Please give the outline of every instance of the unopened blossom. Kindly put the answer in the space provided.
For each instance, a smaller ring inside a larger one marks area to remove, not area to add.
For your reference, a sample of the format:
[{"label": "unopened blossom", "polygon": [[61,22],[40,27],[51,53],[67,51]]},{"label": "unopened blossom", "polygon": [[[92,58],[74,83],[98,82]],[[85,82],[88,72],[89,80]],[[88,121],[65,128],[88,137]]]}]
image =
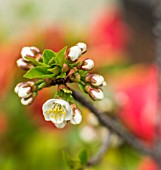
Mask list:
[{"label": "unopened blossom", "polygon": [[82,115],[80,111],[76,106],[77,105],[72,105],[71,108],[72,106],[73,113],[72,117],[70,121],[70,123],[74,125],[79,124],[81,123],[82,119]]},{"label": "unopened blossom", "polygon": [[31,46],[33,47],[23,47],[21,51],[21,55],[24,60],[28,61],[28,59],[26,59],[26,56],[34,58],[38,60],[40,57],[39,53],[40,55],[40,50],[36,47],[35,47]]},{"label": "unopened blossom", "polygon": [[77,59],[81,56],[82,52],[81,50],[78,46],[74,46],[70,48],[69,51],[68,55],[68,59],[73,62],[79,60]]},{"label": "unopened blossom", "polygon": [[43,105],[42,108],[44,117],[46,121],[52,121],[55,125],[57,128],[61,128],[65,127],[65,126],[67,123],[67,121],[71,120],[73,113],[72,109],[68,102],[64,100],[60,99],[51,99],[47,100]]},{"label": "unopened blossom", "polygon": [[86,88],[85,89],[86,91],[93,100],[102,100],[104,97],[103,91],[102,90],[98,88],[94,88],[88,85],[84,87]]},{"label": "unopened blossom", "polygon": [[81,67],[83,70],[88,70],[89,71],[93,69],[94,65],[94,61],[88,58],[89,59],[85,59],[82,64]]},{"label": "unopened blossom", "polygon": [[29,104],[33,103],[34,99],[32,96],[31,97],[25,98],[21,98],[21,104],[26,105],[31,105]]},{"label": "unopened blossom", "polygon": [[81,49],[82,54],[84,54],[87,50],[87,45],[85,43],[79,42],[78,44],[77,42],[77,46]]},{"label": "unopened blossom", "polygon": [[86,81],[91,83],[92,85],[96,87],[101,86],[104,84],[105,86],[106,84],[104,83],[106,83],[103,76],[102,76],[98,74],[88,74],[85,79]]},{"label": "unopened blossom", "polygon": [[25,60],[23,58],[19,58],[16,62],[18,67],[24,70],[28,70],[32,68],[33,66],[33,65],[29,63]]},{"label": "unopened blossom", "polygon": [[24,83],[25,82],[22,82],[18,83],[14,89],[15,93],[18,94],[20,88]]},{"label": "unopened blossom", "polygon": [[21,98],[25,98],[29,97],[32,93],[32,87],[27,85],[28,84],[22,84],[24,85],[20,86],[18,93],[18,96]]}]

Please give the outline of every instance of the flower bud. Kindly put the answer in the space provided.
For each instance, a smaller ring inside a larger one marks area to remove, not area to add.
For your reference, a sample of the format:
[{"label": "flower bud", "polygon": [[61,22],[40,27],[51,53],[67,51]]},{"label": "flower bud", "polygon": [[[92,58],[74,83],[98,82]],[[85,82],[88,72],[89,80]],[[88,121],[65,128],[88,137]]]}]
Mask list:
[{"label": "flower bud", "polygon": [[65,72],[69,71],[69,67],[65,62],[62,67],[62,72]]},{"label": "flower bud", "polygon": [[81,78],[80,74],[78,73],[73,73],[69,75],[69,79],[74,82],[79,82]]},{"label": "flower bud", "polygon": [[18,94],[19,90],[22,85],[24,85],[24,82],[19,82],[21,83],[18,83],[14,89],[15,93]]},{"label": "flower bud", "polygon": [[19,88],[18,95],[20,98],[25,98],[29,97],[32,93],[32,88],[28,86],[27,87],[25,83],[24,85],[23,85]]},{"label": "flower bud", "polygon": [[85,43],[79,42],[78,44],[77,42],[77,46],[81,49],[82,54],[84,54],[87,50],[87,45]]},{"label": "flower bud", "polygon": [[72,104],[74,105],[71,105],[73,112],[72,119],[71,117],[70,123],[74,125],[79,124],[80,124],[82,120],[82,116],[80,110],[75,106],[77,105]]},{"label": "flower bud", "polygon": [[90,71],[91,70],[93,69],[94,65],[94,61],[90,59],[85,59],[82,64],[81,67],[81,69]]},{"label": "flower bud", "polygon": [[88,74],[85,79],[87,81],[85,82],[90,82],[92,85],[97,87],[103,85],[103,82],[105,86],[105,84],[104,77],[100,75],[96,74]]},{"label": "flower bud", "polygon": [[41,57],[40,50],[38,48],[34,47],[23,47],[21,51],[21,54],[22,58],[26,61],[30,61],[26,59],[26,56],[33,58],[37,60],[39,60]]},{"label": "flower bud", "polygon": [[18,67],[22,69],[23,70],[28,70],[32,68],[33,66],[33,65],[29,63],[22,58],[18,59],[16,62]]},{"label": "flower bud", "polygon": [[81,50],[78,46],[74,46],[70,48],[69,51],[68,56],[67,56],[69,60],[73,62],[78,60],[78,59],[81,55],[82,54]]},{"label": "flower bud", "polygon": [[24,105],[30,105],[34,100],[34,98],[32,97],[28,97],[30,98],[21,98],[21,103]]},{"label": "flower bud", "polygon": [[33,81],[29,81],[27,82],[22,84],[18,83],[21,85],[17,85],[15,89],[16,90],[19,97],[22,98],[27,98],[32,95],[32,93],[36,88],[35,83]]},{"label": "flower bud", "polygon": [[91,86],[87,85],[85,86],[85,90],[93,100],[102,100],[104,97],[104,95],[101,89],[97,88],[92,88]]}]

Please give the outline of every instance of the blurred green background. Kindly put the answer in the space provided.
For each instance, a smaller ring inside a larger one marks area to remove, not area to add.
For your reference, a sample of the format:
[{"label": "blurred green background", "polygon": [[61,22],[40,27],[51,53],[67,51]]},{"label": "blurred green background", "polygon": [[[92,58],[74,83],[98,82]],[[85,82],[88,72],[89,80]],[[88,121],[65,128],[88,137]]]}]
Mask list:
[{"label": "blurred green background", "polygon": [[[96,154],[105,138],[107,134],[106,130],[100,126],[93,115],[86,109],[80,106],[83,116],[83,123],[78,126],[69,125],[66,129],[56,129],[53,124],[44,120],[42,114],[41,107],[43,103],[54,95],[55,88],[47,89],[40,92],[34,103],[30,107],[22,106],[13,89],[18,82],[26,80],[21,77],[25,72],[17,68],[16,61],[20,56],[20,51],[23,46],[37,46],[42,51],[47,48],[57,51],[66,45],[70,47],[82,41],[88,44],[88,51],[83,58],[92,58],[95,62],[96,67],[95,71],[105,76],[107,82],[107,86],[104,90],[105,94],[105,99],[101,102],[96,102],[95,105],[101,110],[119,118],[124,125],[133,133],[147,144],[153,144],[154,134],[154,124],[156,105],[156,71],[153,63],[154,59],[154,38],[152,34],[153,19],[151,14],[152,9],[150,1],[114,0],[95,0],[89,1],[83,0],[79,1],[73,0],[53,0],[48,1],[40,0],[1,0],[0,3],[0,170],[66,170],[70,169],[63,157],[63,153],[69,153],[74,159],[78,159],[78,155],[83,149],[87,149],[89,157]],[[111,144],[101,163],[95,166],[85,169],[96,170],[155,170],[156,166],[149,158],[141,156],[138,152],[129,146],[117,136],[113,133]]]}]

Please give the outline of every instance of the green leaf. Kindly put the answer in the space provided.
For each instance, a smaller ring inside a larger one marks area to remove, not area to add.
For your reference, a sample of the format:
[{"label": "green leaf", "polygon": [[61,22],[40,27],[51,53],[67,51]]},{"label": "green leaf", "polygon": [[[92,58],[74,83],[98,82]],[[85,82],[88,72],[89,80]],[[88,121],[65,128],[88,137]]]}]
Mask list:
[{"label": "green leaf", "polygon": [[35,67],[29,70],[23,77],[30,79],[37,78],[53,78],[54,77],[53,73],[52,73],[48,71],[48,67],[40,66],[36,66],[38,67]]},{"label": "green leaf", "polygon": [[25,58],[30,61],[33,65],[38,66],[45,66],[45,64],[35,60],[34,58],[26,56]]},{"label": "green leaf", "polygon": [[85,77],[88,72],[89,71],[79,70],[78,71],[81,76],[81,77]]},{"label": "green leaf", "polygon": [[65,56],[66,51],[67,47],[64,47],[63,49],[59,51],[56,57],[56,63],[60,65],[61,66],[64,64],[65,60],[64,56]]},{"label": "green leaf", "polygon": [[42,55],[43,61],[45,64],[49,64],[49,62],[52,58],[53,61],[56,56],[56,53],[51,50],[45,49],[47,50],[44,50]]},{"label": "green leaf", "polygon": [[66,73],[62,73],[58,76],[56,77],[58,78],[65,78],[66,77]]},{"label": "green leaf", "polygon": [[80,82],[78,84],[81,90],[86,93],[84,85]]},{"label": "green leaf", "polygon": [[54,77],[57,77],[55,76],[59,75],[60,71],[60,67],[58,66],[53,67],[55,68],[49,68],[48,71],[52,72]]},{"label": "green leaf", "polygon": [[88,160],[88,153],[87,149],[83,149],[80,153],[79,155],[79,159],[80,159],[82,165],[86,165]]}]

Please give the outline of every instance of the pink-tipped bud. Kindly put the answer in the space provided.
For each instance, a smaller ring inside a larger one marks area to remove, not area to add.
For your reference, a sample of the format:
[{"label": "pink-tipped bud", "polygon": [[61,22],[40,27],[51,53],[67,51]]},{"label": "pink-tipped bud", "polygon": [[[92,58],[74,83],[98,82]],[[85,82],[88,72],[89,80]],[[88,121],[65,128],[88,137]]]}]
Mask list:
[{"label": "pink-tipped bud", "polygon": [[19,88],[17,93],[20,98],[27,98],[32,95],[32,93],[35,89],[36,87],[34,82],[30,81],[29,81],[25,83],[24,83],[20,86],[18,86]]},{"label": "pink-tipped bud", "polygon": [[87,45],[85,43],[79,42],[78,44],[77,42],[77,46],[81,49],[82,54],[84,54],[87,50]]},{"label": "pink-tipped bud", "polygon": [[26,61],[30,61],[25,57],[30,57],[35,59],[38,60],[41,58],[40,50],[38,48],[34,47],[23,47],[21,51],[21,54],[22,58]]},{"label": "pink-tipped bud", "polygon": [[67,56],[68,59],[73,62],[78,60],[78,59],[81,55],[82,54],[81,50],[78,46],[74,46],[70,48],[69,51],[68,55]]},{"label": "pink-tipped bud", "polygon": [[18,83],[14,89],[15,93],[18,94],[20,87],[26,83],[23,82],[19,82],[21,83]]},{"label": "pink-tipped bud", "polygon": [[16,62],[18,67],[22,69],[23,70],[28,70],[32,68],[33,66],[33,65],[29,63],[22,58],[18,59]]},{"label": "pink-tipped bud", "polygon": [[86,82],[92,83],[90,84],[94,86],[96,87],[101,86],[102,86],[104,82],[104,86],[105,84],[104,77],[100,75],[96,74],[87,74],[86,79],[85,77]]},{"label": "pink-tipped bud", "polygon": [[97,88],[94,88],[89,85],[86,85],[85,88],[85,90],[93,100],[102,100],[104,97],[104,95],[101,89]]},{"label": "pink-tipped bud", "polygon": [[94,65],[94,61],[88,58],[89,59],[85,59],[82,64],[81,67],[81,69],[89,71],[93,69]]},{"label": "pink-tipped bud", "polygon": [[21,98],[21,103],[24,105],[29,105],[33,103],[34,99],[33,97],[28,97],[30,98]]},{"label": "pink-tipped bud", "polygon": [[82,115],[80,111],[76,106],[74,103],[72,106],[71,104],[72,111],[73,109],[73,114],[71,119],[70,122],[71,124],[76,125],[76,124],[80,124],[82,120]]}]

